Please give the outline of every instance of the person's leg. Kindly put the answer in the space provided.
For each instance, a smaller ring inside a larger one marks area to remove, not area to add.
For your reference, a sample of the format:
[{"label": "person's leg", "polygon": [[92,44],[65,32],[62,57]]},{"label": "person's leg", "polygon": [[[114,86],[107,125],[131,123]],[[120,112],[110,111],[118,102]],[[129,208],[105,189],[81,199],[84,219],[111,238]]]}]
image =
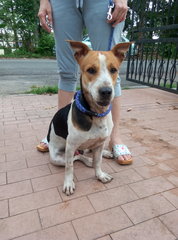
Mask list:
[{"label": "person's leg", "polygon": [[76,1],[72,0],[65,1],[51,0],[52,9],[53,15],[53,25],[55,38],[56,48],[56,54],[59,72],[59,80],[58,103],[58,107],[59,109],[65,106],[70,103],[73,97],[78,77],[78,65],[74,59],[72,50],[66,40],[71,40],[82,41],[82,34],[83,22],[81,13],[76,6]]},{"label": "person's leg", "polygon": [[70,103],[73,98],[74,94],[74,92],[70,92],[62,90],[59,89],[58,92],[58,109],[60,109],[64,107],[68,104]]},{"label": "person's leg", "polygon": [[[111,32],[111,25],[110,25],[106,22],[106,18],[108,7],[108,0],[99,1],[91,0],[85,0],[84,3],[84,21],[86,26],[88,30],[89,36],[94,50],[104,50],[102,51],[108,50],[110,34]],[[123,144],[122,139],[121,141],[120,126],[120,101],[121,95],[120,78],[118,78],[115,89],[115,97],[113,101],[112,112],[113,124],[114,124],[112,132],[110,138],[110,145],[111,149],[114,146]],[[118,43],[121,42],[121,35],[123,30],[124,24],[124,22],[123,22],[119,24],[114,28],[114,33],[112,41],[112,46],[113,46]],[[131,158],[131,154],[124,154],[119,156],[118,157],[118,162],[122,162],[122,164],[128,164],[129,159]]]},{"label": "person's leg", "polygon": [[[72,0],[63,1],[55,0],[50,1],[52,7],[53,21],[53,26],[55,38],[56,52],[57,61],[59,72],[59,82],[58,87],[59,85],[58,96],[58,110],[70,103],[73,97],[79,75],[79,68],[73,56],[73,52],[66,40],[71,40],[82,41],[82,33],[83,25],[82,14],[76,6],[76,1]],[[45,139],[40,142],[40,144],[36,147],[40,151],[48,151],[48,145]]]}]

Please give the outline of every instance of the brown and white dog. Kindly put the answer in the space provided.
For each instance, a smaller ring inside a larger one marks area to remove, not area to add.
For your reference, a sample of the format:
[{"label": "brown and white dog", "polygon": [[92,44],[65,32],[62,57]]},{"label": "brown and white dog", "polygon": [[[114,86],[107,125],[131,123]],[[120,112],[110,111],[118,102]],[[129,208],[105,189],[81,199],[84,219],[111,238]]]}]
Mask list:
[{"label": "brown and white dog", "polygon": [[[131,43],[122,43],[118,44],[109,51],[92,51],[84,43],[73,41],[68,41],[74,51],[74,56],[80,66],[81,74],[81,93],[78,99],[80,103],[87,111],[83,112],[77,105],[76,99],[74,99],[72,103],[61,109],[56,113],[51,122],[49,129],[47,138],[49,143],[49,149],[51,161],[54,164],[60,166],[65,166],[65,175],[63,191],[67,195],[73,194],[75,189],[75,184],[73,180],[73,162],[76,160],[81,160],[88,166],[93,166],[95,169],[96,178],[104,183],[110,182],[113,177],[101,170],[102,154],[105,141],[110,134],[112,129],[112,122],[111,111],[105,117],[102,114],[107,111],[114,97],[114,87],[117,79],[120,66]],[[77,149],[81,150],[92,149],[93,161],[84,155],[80,155],[74,156],[75,152]],[[98,113],[101,117],[96,116]]]}]

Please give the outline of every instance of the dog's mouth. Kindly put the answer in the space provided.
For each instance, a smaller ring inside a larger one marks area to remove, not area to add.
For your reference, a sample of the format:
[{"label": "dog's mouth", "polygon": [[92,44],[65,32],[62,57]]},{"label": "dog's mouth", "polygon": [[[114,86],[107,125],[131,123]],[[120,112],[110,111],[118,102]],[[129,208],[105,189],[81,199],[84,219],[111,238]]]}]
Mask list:
[{"label": "dog's mouth", "polygon": [[99,101],[96,103],[100,106],[105,107],[109,105],[110,105],[110,101]]}]

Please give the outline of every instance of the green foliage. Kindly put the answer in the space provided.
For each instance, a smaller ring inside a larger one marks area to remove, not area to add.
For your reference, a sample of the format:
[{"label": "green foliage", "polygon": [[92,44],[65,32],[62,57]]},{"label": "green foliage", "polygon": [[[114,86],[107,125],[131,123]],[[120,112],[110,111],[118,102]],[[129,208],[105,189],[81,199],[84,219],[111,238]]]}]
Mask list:
[{"label": "green foliage", "polygon": [[[127,37],[132,40],[137,42],[138,39],[138,46],[143,52],[141,44],[139,44],[143,39],[147,41],[144,42],[144,55],[146,51],[154,54],[158,51],[158,57],[169,58],[175,58],[178,50],[178,45],[174,40],[171,44],[171,40],[168,42],[166,39],[171,39],[171,38],[175,40],[178,38],[178,32],[176,27],[174,26],[178,24],[178,4],[177,0],[168,1],[166,0],[160,0],[156,1],[148,0],[128,0],[128,4],[131,10],[130,10],[126,19],[125,29],[127,33]],[[148,43],[147,43],[149,39],[152,40],[157,38],[154,44]],[[165,28],[163,27],[169,25],[170,25],[170,29]],[[159,41],[159,39],[165,39],[164,41]]]},{"label": "green foliage", "polygon": [[11,54],[12,53],[10,48],[4,48],[4,51],[5,55]]},{"label": "green foliage", "polygon": [[43,56],[52,56],[54,55],[54,51],[55,43],[53,34],[43,33],[40,39],[39,38],[38,49],[37,47],[36,52],[42,55]]},{"label": "green foliage", "polygon": [[58,93],[58,86],[41,86],[43,87],[36,86],[32,86],[30,91],[29,91],[25,93],[38,94],[40,95],[45,94],[54,94]]},{"label": "green foliage", "polygon": [[[26,93],[31,94],[40,94],[38,95],[47,94],[57,94],[58,92],[58,87],[57,85],[53,86],[44,86],[40,87],[40,86],[33,85],[31,88],[31,90],[26,92]],[[80,89],[79,85],[76,90],[80,90]]]},{"label": "green foliage", "polygon": [[11,49],[10,48],[6,48],[5,50],[5,54],[4,57],[17,58],[40,58],[41,56],[40,54],[26,51],[26,49],[22,48],[20,48],[12,52],[11,53]]},{"label": "green foliage", "polygon": [[1,40],[3,44],[9,47],[13,47],[18,48],[23,47],[27,51],[31,51],[33,52],[36,45],[38,41],[38,20],[37,15],[39,0],[1,0],[0,5],[0,23]]},{"label": "green foliage", "polygon": [[[54,38],[52,34],[49,34],[42,30],[39,24],[39,20],[37,16],[39,7],[39,0],[0,0],[0,41],[3,45],[5,49],[5,55],[15,57],[19,57],[24,56],[29,57],[34,56],[32,57],[45,56],[52,56],[54,55],[53,51],[54,47]],[[11,54],[11,50],[7,51],[7,48],[12,49],[10,48],[14,48],[17,50]]]}]

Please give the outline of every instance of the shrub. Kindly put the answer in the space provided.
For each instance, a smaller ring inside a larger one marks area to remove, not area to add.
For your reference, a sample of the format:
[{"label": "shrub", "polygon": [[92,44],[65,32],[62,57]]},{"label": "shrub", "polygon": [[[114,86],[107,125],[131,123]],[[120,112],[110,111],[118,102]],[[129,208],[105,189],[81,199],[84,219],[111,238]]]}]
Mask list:
[{"label": "shrub", "polygon": [[55,43],[53,34],[51,34],[43,33],[43,34],[39,40],[38,47],[36,51],[36,53],[38,53],[42,55],[43,56],[53,56],[54,54],[54,49]]}]

